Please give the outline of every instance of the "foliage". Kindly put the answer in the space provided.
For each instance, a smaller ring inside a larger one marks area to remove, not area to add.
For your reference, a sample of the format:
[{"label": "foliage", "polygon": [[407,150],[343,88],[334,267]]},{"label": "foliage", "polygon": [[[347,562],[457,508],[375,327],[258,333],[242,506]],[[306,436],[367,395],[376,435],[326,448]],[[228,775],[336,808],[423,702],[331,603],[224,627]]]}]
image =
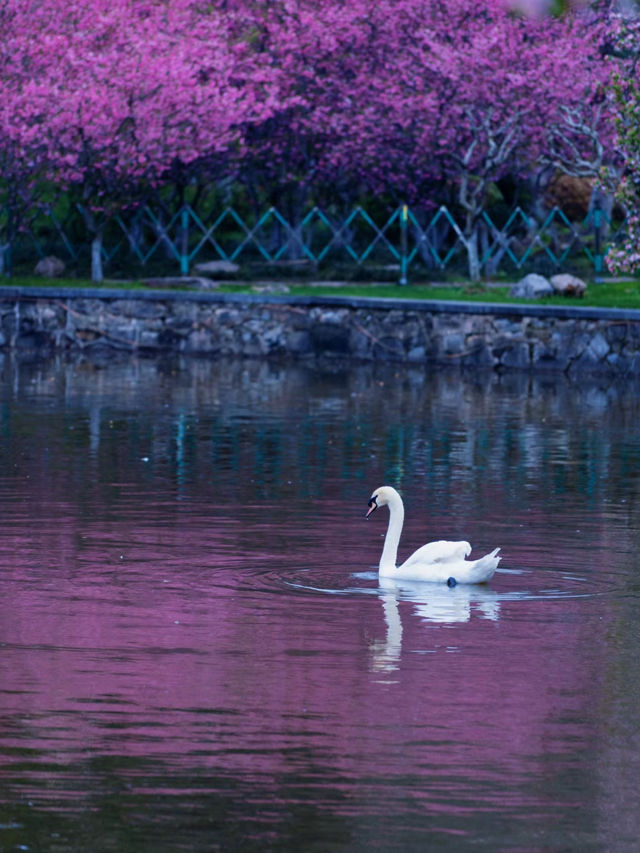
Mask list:
[{"label": "foliage", "polygon": [[83,210],[91,237],[99,238],[110,213],[141,201],[150,189],[160,184],[179,165],[206,168],[241,144],[241,128],[246,122],[264,120],[271,110],[269,70],[247,60],[251,49],[230,32],[231,18],[208,8],[204,13],[192,2],[136,2],[132,0],[97,0],[84,4],[68,4],[53,0],[8,0],[3,23],[5,50],[2,60],[4,107],[10,118],[4,147],[27,166],[23,178],[27,183],[36,168],[66,191],[73,193]]},{"label": "foliage", "polygon": [[[625,235],[620,245],[611,249],[606,258],[607,267],[614,274],[634,272],[640,269],[640,83],[637,76],[640,53],[640,22],[619,18],[617,26],[612,32],[609,50],[618,60],[618,69],[612,87],[615,98],[615,109],[614,113],[618,144],[624,161],[624,175],[617,185],[617,200],[627,212]],[[609,174],[605,172],[602,177],[605,181],[610,180]]]},{"label": "foliage", "polygon": [[602,162],[610,145],[609,116],[598,100],[609,71],[599,49],[602,32],[585,9],[549,19],[516,14],[500,0],[305,0],[195,2],[190,0],[94,0],[79,5],[53,0],[5,0],[0,16],[0,111],[3,117],[0,154],[6,164],[5,199],[15,224],[37,200],[36,185],[45,178],[80,204],[93,248],[94,278],[101,279],[101,243],[105,225],[115,210],[137,206],[171,186],[180,198],[195,187],[243,185],[256,206],[275,203],[295,221],[309,202],[351,207],[364,195],[427,206],[432,197],[457,205],[464,216],[464,236],[471,278],[478,278],[478,218],[493,184],[507,175],[524,175],[542,161],[567,169],[595,143]]}]

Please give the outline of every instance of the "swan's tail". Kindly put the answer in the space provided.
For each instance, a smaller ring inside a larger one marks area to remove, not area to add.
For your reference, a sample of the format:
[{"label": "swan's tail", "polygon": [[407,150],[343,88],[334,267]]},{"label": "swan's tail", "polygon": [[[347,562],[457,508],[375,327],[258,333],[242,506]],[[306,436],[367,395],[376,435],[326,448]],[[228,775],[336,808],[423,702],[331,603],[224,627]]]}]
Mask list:
[{"label": "swan's tail", "polygon": [[475,561],[473,572],[473,577],[478,579],[473,582],[480,583],[490,580],[494,573],[501,559],[498,553],[501,548],[497,547],[490,553]]}]

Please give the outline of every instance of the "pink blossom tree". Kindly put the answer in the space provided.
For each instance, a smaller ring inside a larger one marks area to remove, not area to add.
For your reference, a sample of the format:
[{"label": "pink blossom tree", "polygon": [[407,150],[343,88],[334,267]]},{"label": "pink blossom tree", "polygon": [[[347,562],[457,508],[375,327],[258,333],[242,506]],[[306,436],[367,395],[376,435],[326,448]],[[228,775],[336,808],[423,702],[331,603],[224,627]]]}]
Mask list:
[{"label": "pink blossom tree", "polygon": [[[422,125],[415,122],[415,108],[407,101],[409,121],[400,125],[409,130],[411,155],[406,172],[411,175],[438,173],[445,178],[463,218],[462,237],[466,248],[470,278],[477,281],[481,272],[478,245],[478,222],[486,205],[490,188],[507,175],[523,175],[546,155],[553,128],[562,123],[562,109],[573,109],[593,94],[606,72],[601,62],[598,66],[599,75],[585,76],[585,69],[596,64],[597,41],[592,30],[577,26],[574,18],[540,20],[515,16],[498,3],[455,0],[445,6],[417,4],[414,31],[419,38],[419,49],[412,54],[412,65],[419,67],[418,90],[424,101],[431,97],[428,111],[429,121]],[[575,133],[567,133],[565,138],[575,141]],[[576,86],[576,80],[584,80],[583,86]]]},{"label": "pink blossom tree", "polygon": [[610,248],[605,258],[606,267],[614,274],[628,273],[637,274],[640,269],[640,83],[638,79],[640,56],[640,20],[633,16],[626,17],[621,14],[615,14],[611,18],[607,50],[615,65],[613,90],[614,100],[614,116],[617,143],[623,162],[622,177],[612,176],[606,169],[603,176],[605,182],[615,186],[617,200],[626,212],[625,230],[620,244]]},{"label": "pink blossom tree", "polygon": [[578,24],[575,16],[546,20],[516,15],[499,0],[452,0],[445,5],[429,0],[330,2],[312,4],[303,0],[284,0],[270,5],[261,23],[264,49],[283,72],[280,101],[269,124],[257,127],[252,146],[260,182],[274,186],[276,194],[289,185],[300,201],[330,185],[352,200],[358,189],[420,206],[426,204],[435,187],[444,188],[464,217],[462,233],[472,279],[479,279],[478,223],[492,185],[507,174],[526,171],[545,156],[557,157],[561,139],[565,161],[586,150],[581,128],[567,120],[585,102],[594,104],[595,91],[607,74],[603,64],[597,62],[596,30]]},{"label": "pink blossom tree", "polygon": [[332,199],[347,207],[362,194],[427,207],[436,190],[451,199],[463,216],[462,234],[472,279],[479,278],[478,223],[492,186],[505,175],[522,173],[546,157],[561,166],[589,155],[585,121],[606,148],[605,107],[598,106],[596,92],[607,74],[598,63],[596,29],[581,25],[579,13],[552,19],[517,15],[501,0],[368,0],[283,0],[198,3],[192,0],[96,0],[78,5],[58,0],[5,0],[3,61],[0,65],[2,110],[14,120],[5,137],[18,160],[45,164],[49,178],[77,197],[92,242],[92,277],[102,279],[101,248],[105,224],[114,211],[137,204],[166,181],[186,183],[198,175],[211,184],[228,175],[244,184],[257,201],[289,206],[294,220],[310,202]]},{"label": "pink blossom tree", "polygon": [[56,0],[25,1],[13,21],[13,47],[17,57],[12,73],[5,78],[15,122],[15,138],[25,153],[38,150],[44,157],[51,178],[77,196],[92,246],[92,278],[102,280],[101,246],[105,226],[111,214],[143,199],[145,189],[157,184],[176,161],[188,166],[228,156],[240,145],[244,124],[265,119],[270,113],[272,80],[266,70],[251,63],[251,52],[246,41],[238,41],[227,25],[234,19],[186,0],[175,2],[116,0],[96,0],[89,4],[70,5]]},{"label": "pink blossom tree", "polygon": [[40,151],[35,147],[27,152],[18,140],[16,132],[16,118],[11,104],[9,82],[16,74],[18,66],[11,42],[5,36],[14,31],[16,15],[20,8],[18,3],[7,0],[0,8],[0,64],[0,274],[11,272],[11,248],[17,236],[24,228],[30,215],[34,212],[39,191],[38,179],[42,169]]}]

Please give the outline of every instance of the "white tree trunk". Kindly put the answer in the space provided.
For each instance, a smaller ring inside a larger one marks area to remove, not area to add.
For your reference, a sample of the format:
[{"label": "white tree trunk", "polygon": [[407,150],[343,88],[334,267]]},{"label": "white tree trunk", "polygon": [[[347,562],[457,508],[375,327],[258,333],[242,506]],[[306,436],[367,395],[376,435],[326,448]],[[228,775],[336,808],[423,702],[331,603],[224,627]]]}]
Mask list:
[{"label": "white tree trunk", "polygon": [[102,283],[103,279],[102,252],[103,232],[101,228],[94,236],[91,243],[91,277],[93,282],[98,283]]},{"label": "white tree trunk", "polygon": [[481,278],[481,268],[478,243],[478,228],[476,224],[467,229],[466,242],[469,276],[472,282],[479,282]]}]

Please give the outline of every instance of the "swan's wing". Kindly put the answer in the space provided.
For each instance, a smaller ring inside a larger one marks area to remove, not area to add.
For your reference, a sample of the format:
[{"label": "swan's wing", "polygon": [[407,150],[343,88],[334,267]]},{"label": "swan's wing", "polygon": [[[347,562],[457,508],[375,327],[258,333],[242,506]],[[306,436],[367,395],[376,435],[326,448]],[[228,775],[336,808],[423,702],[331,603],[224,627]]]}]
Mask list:
[{"label": "swan's wing", "polygon": [[416,564],[445,563],[453,561],[463,560],[471,553],[471,547],[469,543],[465,541],[454,542],[442,540],[429,543],[416,550],[405,562],[402,566],[407,567]]}]

